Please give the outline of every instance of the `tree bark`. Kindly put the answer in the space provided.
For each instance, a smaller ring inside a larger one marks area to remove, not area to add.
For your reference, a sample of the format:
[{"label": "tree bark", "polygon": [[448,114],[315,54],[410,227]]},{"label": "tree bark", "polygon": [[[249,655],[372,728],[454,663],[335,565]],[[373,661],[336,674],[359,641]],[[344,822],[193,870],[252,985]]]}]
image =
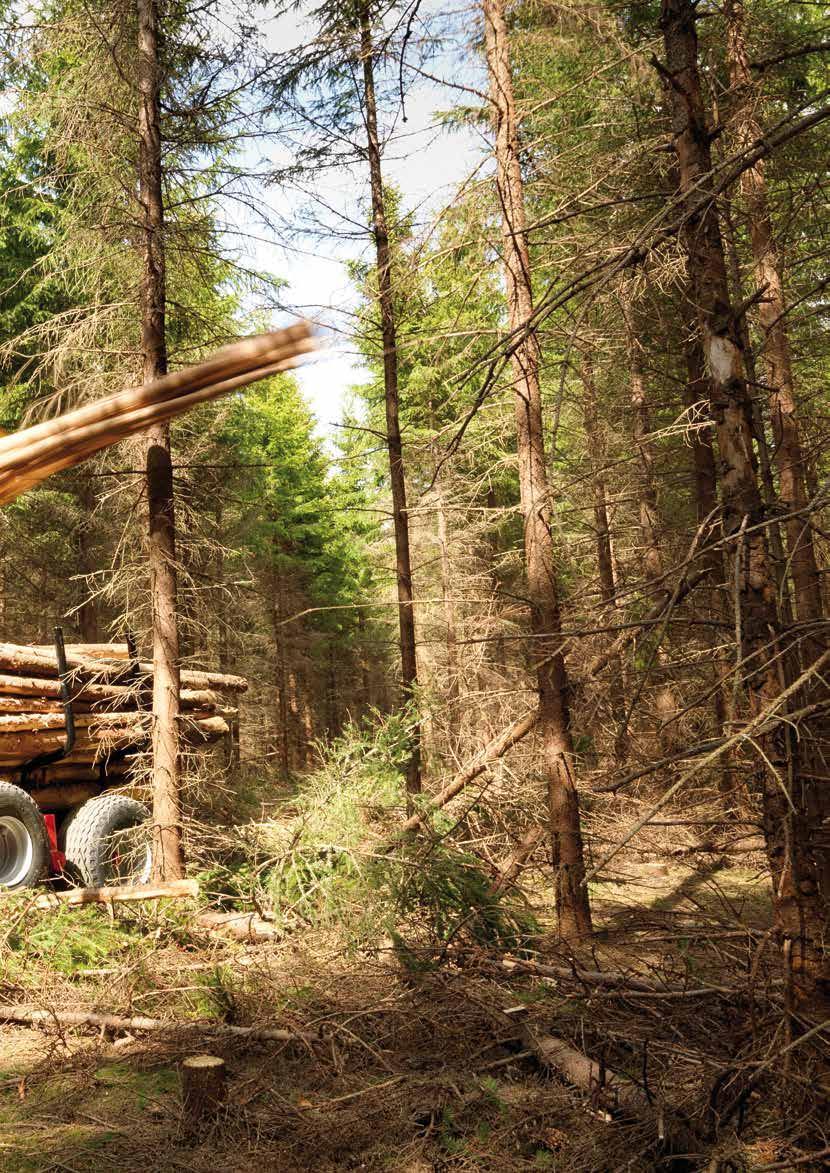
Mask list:
[{"label": "tree bark", "polygon": [[[802,440],[796,407],[781,261],[769,210],[764,160],[760,160],[743,172],[740,180],[748,221],[756,287],[765,291],[757,309],[764,340],[763,354],[766,370],[774,446],[774,459],[778,475],[780,499],[788,514],[785,529],[798,621],[814,624],[823,618],[821,583],[808,515],[804,511],[808,501]],[[734,122],[738,147],[743,150],[764,133],[754,111],[759,98],[750,67],[744,31],[744,0],[726,0],[727,34],[727,58],[730,64],[730,80],[735,98]],[[824,647],[819,631],[813,631],[807,648],[813,660]]]},{"label": "tree bark", "polygon": [[637,485],[639,522],[642,547],[642,562],[645,579],[652,583],[661,578],[664,572],[664,562],[660,539],[660,529],[655,470],[654,448],[650,438],[651,427],[646,393],[641,344],[638,339],[635,315],[628,290],[623,289],[620,300],[625,329],[629,365],[632,418],[632,432],[639,470]]},{"label": "tree bark", "polygon": [[[592,364],[588,355],[583,355],[580,368],[580,377],[584,388],[583,415],[586,438],[590,449],[589,458],[593,463],[592,477],[594,525],[600,594],[603,605],[610,610],[616,607],[616,591],[604,469],[607,461],[607,446],[599,421],[597,397]],[[612,658],[609,688],[611,714],[615,725],[614,755],[617,762],[624,762],[628,755],[628,735],[626,725],[626,706],[622,659],[618,656]]]},{"label": "tree bark", "polygon": [[[174,499],[169,423],[154,424],[146,433],[145,442],[149,531],[148,552],[153,645],[153,867],[155,880],[167,881],[183,878],[184,870],[180,800],[178,715],[180,692]],[[158,13],[155,0],[137,0],[139,105],[139,199],[143,220],[141,300],[141,325],[144,384],[167,373],[165,320],[166,300],[164,222],[162,182]]]},{"label": "tree bark", "polygon": [[[727,615],[723,552],[715,546],[717,536],[715,529],[717,510],[717,472],[710,428],[696,429],[691,434],[690,444],[692,451],[697,526],[708,525],[702,537],[704,552],[703,562],[711,569],[710,612],[717,620],[725,620]],[[690,304],[683,345],[687,376],[682,393],[684,406],[689,409],[702,402],[708,407],[713,394],[706,373],[696,314]],[[731,666],[723,650],[717,650],[714,656],[714,671],[716,686],[713,696],[713,706],[716,736],[723,737],[729,722],[733,719],[732,700],[728,684]],[[719,787],[722,794],[731,800],[736,785],[731,764],[733,754],[728,752],[723,755]],[[723,640],[716,634],[711,641],[717,649]]]},{"label": "tree bark", "polygon": [[[360,10],[361,53],[364,85],[364,112],[367,134],[367,158],[369,166],[382,344],[387,438],[396,554],[396,568],[402,685],[404,701],[416,699],[418,681],[409,524],[399,413],[398,360],[391,257],[378,128],[374,73],[374,55],[369,6],[362,3]],[[418,793],[421,788],[421,744],[420,726],[417,722],[412,729],[412,752],[406,768],[406,783],[408,794]]]},{"label": "tree bark", "polygon": [[452,568],[447,520],[444,499],[443,488],[439,477],[436,483],[436,501],[437,535],[439,547],[441,576],[441,589],[445,628],[447,676],[447,696],[451,704],[458,699],[460,681],[458,664],[455,604],[453,595]]},{"label": "tree bark", "polygon": [[[699,76],[695,5],[693,0],[662,0],[661,25],[665,42],[667,87],[681,190],[686,206],[684,237],[692,296],[697,310],[710,382],[710,411],[718,440],[722,527],[731,557],[737,559],[737,600],[741,624],[741,651],[746,667],[746,684],[752,712],[758,714],[781,692],[781,683],[773,654],[785,648],[785,635],[777,614],[774,579],[764,528],[765,514],[752,447],[752,404],[745,376],[745,358],[735,310],[731,303],[723,246],[711,179],[711,140]],[[790,955],[794,987],[802,1000],[830,994],[830,977],[821,947],[827,921],[827,905],[819,886],[819,850],[812,836],[821,829],[811,826],[804,796],[795,741],[783,723],[760,739],[766,765],[759,758],[758,783],[762,794],[765,842],[772,877],[775,919],[785,956]]]},{"label": "tree bark", "polygon": [[568,705],[568,676],[561,648],[561,622],[552,537],[549,525],[549,491],[543,434],[538,340],[530,328],[533,306],[524,194],[519,154],[518,129],[503,0],[482,0],[492,116],[496,140],[497,189],[501,213],[509,327],[514,338],[511,364],[515,395],[520,498],[524,532],[525,563],[531,612],[531,630],[539,696],[539,725],[547,771],[552,863],[560,934],[570,940],[590,933],[592,925],[585,876],[578,795],[572,771],[574,753]]},{"label": "tree bark", "polygon": [[183,1059],[180,1070],[182,1101],[182,1117],[184,1128],[196,1139],[218,1115],[226,1102],[226,1065],[223,1058],[203,1054]]}]

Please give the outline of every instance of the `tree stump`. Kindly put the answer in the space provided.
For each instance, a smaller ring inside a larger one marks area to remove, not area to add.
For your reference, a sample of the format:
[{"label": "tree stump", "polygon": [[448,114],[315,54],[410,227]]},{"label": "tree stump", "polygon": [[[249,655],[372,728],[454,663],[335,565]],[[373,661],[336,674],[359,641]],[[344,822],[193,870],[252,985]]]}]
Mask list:
[{"label": "tree stump", "polygon": [[182,1063],[180,1072],[182,1096],[183,1122],[188,1131],[193,1132],[198,1130],[199,1126],[215,1118],[225,1102],[226,1084],[226,1072],[225,1061],[219,1057],[207,1055],[200,1055],[187,1058]]}]

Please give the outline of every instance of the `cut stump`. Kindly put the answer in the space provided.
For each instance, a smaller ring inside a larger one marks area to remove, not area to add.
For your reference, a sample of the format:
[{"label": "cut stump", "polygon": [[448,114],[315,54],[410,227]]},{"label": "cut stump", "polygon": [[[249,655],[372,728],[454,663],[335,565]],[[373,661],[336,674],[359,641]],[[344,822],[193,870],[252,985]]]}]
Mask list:
[{"label": "cut stump", "polygon": [[183,1122],[186,1129],[191,1132],[197,1131],[200,1125],[215,1119],[225,1102],[226,1090],[226,1065],[222,1058],[209,1055],[200,1055],[187,1058],[182,1062],[180,1074],[181,1080]]}]

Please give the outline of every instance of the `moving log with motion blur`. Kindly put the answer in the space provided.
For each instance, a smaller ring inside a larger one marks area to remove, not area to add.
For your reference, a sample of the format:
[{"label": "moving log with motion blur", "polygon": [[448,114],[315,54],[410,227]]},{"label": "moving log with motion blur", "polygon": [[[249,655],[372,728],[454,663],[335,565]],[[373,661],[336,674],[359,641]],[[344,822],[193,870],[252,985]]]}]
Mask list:
[{"label": "moving log with motion blur", "polygon": [[316,348],[309,324],[301,323],[285,329],[253,337],[224,348],[206,362],[164,376],[156,380],[110,396],[41,423],[0,438],[0,504],[11,501],[52,474],[74,466],[91,455],[153,425],[264,378],[295,366],[300,357]]}]

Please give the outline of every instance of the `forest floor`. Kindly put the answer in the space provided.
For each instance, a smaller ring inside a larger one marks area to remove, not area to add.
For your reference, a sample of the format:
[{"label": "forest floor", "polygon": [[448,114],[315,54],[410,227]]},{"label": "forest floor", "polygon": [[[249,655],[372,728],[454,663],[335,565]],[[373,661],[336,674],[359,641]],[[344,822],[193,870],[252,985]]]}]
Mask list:
[{"label": "forest floor", "polygon": [[[231,943],[190,931],[186,911],[172,905],[109,916],[97,907],[40,919],[30,935],[28,950],[0,975],[3,1002],[157,1016],[172,1023],[162,1034],[107,1034],[57,1028],[0,1028],[0,1169],[5,1173],[256,1170],[397,1170],[415,1173],[444,1170],[811,1169],[803,1154],[821,1147],[821,1129],[814,1119],[815,1086],[804,1099],[804,1074],[787,1070],[785,1082],[749,1085],[760,1054],[782,1068],[781,996],[764,934],[769,918],[767,883],[748,858],[739,868],[720,855],[707,864],[622,858],[612,882],[594,888],[597,939],[579,964],[657,983],[657,993],[597,985],[567,973],[575,959],[552,947],[534,959],[564,969],[559,976],[523,973],[496,955],[471,949],[417,974],[402,968],[391,948],[346,955],[336,934],[313,930],[261,945]],[[559,1036],[640,1082],[654,1111],[609,1121],[598,1100],[547,1071],[527,1044],[527,1030]],[[229,1100],[221,1119],[195,1139],[182,1133],[177,1065],[188,1055],[206,1052],[225,1057],[229,1070]],[[314,1034],[313,1042],[269,1043],[223,1034],[217,1022],[274,1025]],[[733,992],[694,995],[688,991],[715,985]]]}]

